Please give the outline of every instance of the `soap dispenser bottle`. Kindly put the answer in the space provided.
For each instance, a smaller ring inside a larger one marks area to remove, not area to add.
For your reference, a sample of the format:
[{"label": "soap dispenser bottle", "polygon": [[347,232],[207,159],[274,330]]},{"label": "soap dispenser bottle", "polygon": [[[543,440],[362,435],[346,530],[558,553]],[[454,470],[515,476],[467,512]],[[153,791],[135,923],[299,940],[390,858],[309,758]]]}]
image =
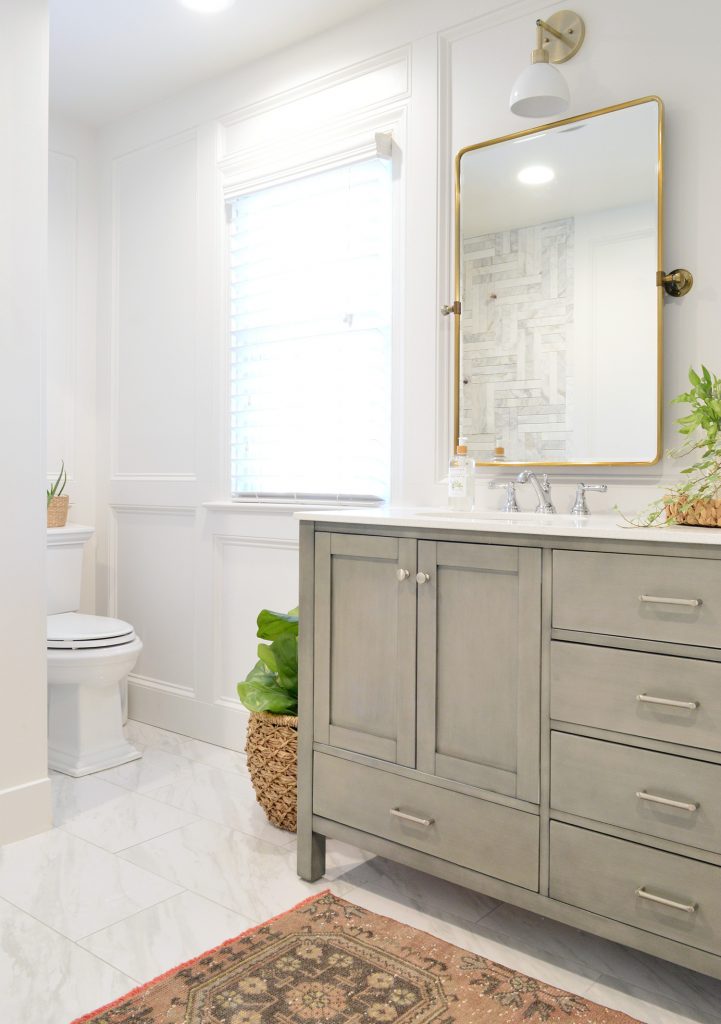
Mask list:
[{"label": "soap dispenser bottle", "polygon": [[448,484],[448,492],[449,508],[460,511],[472,511],[474,506],[475,490],[475,460],[467,454],[466,438],[460,437],[455,454],[451,456],[449,463]]}]

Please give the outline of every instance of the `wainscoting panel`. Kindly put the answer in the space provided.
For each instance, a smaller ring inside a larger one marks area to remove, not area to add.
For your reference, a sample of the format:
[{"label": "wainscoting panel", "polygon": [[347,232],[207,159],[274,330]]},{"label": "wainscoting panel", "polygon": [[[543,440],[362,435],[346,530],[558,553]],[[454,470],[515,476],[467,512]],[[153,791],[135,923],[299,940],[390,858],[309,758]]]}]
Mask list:
[{"label": "wainscoting panel", "polygon": [[113,166],[112,254],[114,291],[111,318],[111,470],[113,479],[194,480],[196,472],[196,366],[198,255],[198,223],[197,142],[195,133],[118,157]]},{"label": "wainscoting panel", "polygon": [[111,578],[109,613],[131,622],[145,645],[132,676],[147,686],[178,695],[193,696],[195,689],[195,659],[194,624],[196,598],[195,587],[195,514],[193,509],[127,508],[116,506],[112,509],[111,566],[115,568]]},{"label": "wainscoting panel", "polygon": [[285,612],[298,605],[298,543],[286,538],[216,535],[214,539],[214,617],[216,629],[215,662],[216,669],[215,692],[219,701],[237,703],[236,685],[250,670],[257,660],[256,618],[262,608]]}]

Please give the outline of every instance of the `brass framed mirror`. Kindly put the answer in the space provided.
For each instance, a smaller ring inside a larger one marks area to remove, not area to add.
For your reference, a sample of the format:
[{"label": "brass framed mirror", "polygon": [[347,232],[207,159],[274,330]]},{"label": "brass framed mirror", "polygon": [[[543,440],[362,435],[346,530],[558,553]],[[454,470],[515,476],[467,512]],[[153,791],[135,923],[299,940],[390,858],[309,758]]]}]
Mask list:
[{"label": "brass framed mirror", "polygon": [[658,282],[662,265],[662,152],[663,106],[659,97],[646,97],[463,148],[455,159],[455,370],[454,435],[466,437],[469,453],[479,465],[652,465],[661,455],[662,287]]}]

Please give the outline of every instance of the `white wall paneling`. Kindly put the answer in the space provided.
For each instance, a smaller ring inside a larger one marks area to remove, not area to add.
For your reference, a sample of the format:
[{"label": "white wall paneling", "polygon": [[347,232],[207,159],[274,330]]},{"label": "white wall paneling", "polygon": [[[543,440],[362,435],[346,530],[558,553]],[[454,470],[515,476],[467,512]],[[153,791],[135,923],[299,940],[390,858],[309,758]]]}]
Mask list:
[{"label": "white wall paneling", "polygon": [[257,660],[256,618],[260,610],[266,608],[285,613],[298,605],[298,542],[284,537],[262,537],[216,534],[214,538],[214,577],[215,662],[214,697],[219,702],[237,702],[236,684],[246,676]]},{"label": "white wall paneling", "polygon": [[116,479],[194,481],[196,472],[196,375],[198,238],[197,145],[194,132],[121,156],[113,163],[112,228],[113,295],[111,337],[111,442],[112,476]]},{"label": "white wall paneling", "polygon": [[111,527],[112,573],[108,612],[132,623],[143,642],[144,648],[132,676],[147,685],[191,697],[196,687],[195,641],[192,625],[194,621],[196,596],[195,555],[195,508],[167,508],[148,506],[112,507]]}]

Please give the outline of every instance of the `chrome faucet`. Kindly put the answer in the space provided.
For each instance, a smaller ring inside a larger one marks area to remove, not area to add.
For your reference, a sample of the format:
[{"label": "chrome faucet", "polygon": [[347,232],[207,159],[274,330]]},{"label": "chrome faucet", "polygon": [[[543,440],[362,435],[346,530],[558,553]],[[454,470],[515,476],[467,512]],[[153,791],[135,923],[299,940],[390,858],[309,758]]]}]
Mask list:
[{"label": "chrome faucet", "polygon": [[505,488],[506,492],[505,499],[501,507],[501,512],[519,512],[515,488],[516,486],[516,479],[510,480],[493,479],[489,481],[489,489],[501,488]]},{"label": "chrome faucet", "polygon": [[551,486],[547,474],[543,474],[539,477],[533,471],[523,470],[517,475],[516,482],[522,484],[529,482],[533,487],[539,500],[535,512],[541,514],[555,514],[556,510],[551,499]]},{"label": "chrome faucet", "polygon": [[582,482],[577,485],[574,504],[571,509],[571,514],[585,516],[590,514],[585,495],[589,491],[594,491],[604,493],[608,490],[606,483],[596,484],[586,484]]}]

